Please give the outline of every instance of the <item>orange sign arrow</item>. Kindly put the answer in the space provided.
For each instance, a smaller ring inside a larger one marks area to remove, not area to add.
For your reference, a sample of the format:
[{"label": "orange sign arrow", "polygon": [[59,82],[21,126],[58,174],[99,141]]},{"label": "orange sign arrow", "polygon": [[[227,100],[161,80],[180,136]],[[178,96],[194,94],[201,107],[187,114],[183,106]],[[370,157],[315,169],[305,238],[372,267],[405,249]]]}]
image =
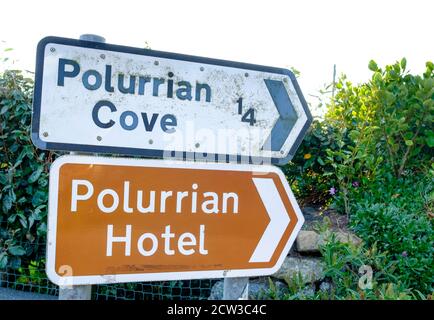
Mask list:
[{"label": "orange sign arrow", "polygon": [[272,274],[280,267],[304,221],[303,217],[283,173],[277,167],[207,163],[199,163],[78,156],[62,156],[52,164],[50,175],[47,264],[47,273],[51,281],[59,285],[74,285],[141,281],[253,276]]}]

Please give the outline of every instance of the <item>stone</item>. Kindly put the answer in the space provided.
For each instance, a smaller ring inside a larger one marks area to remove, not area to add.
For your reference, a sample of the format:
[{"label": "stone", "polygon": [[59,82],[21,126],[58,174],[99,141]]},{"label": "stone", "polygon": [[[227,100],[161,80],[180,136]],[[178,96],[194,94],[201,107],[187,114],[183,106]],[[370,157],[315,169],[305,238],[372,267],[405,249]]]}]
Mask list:
[{"label": "stone", "polygon": [[319,247],[324,244],[324,240],[331,236],[331,232],[335,234],[336,240],[343,243],[350,243],[357,246],[361,244],[362,240],[354,234],[350,232],[340,231],[328,231],[322,234],[320,234],[314,231],[305,231],[303,230],[299,232],[296,241],[296,250],[301,253],[316,253],[320,252]]},{"label": "stone", "polygon": [[314,231],[302,231],[304,230],[300,231],[296,239],[296,249],[298,252],[305,253],[309,253],[318,252],[319,250],[319,245],[320,237],[318,233]]},{"label": "stone", "polygon": [[322,218],[319,213],[321,213],[316,208],[310,207],[304,207],[301,209],[305,219],[305,223],[303,226],[303,231],[304,229],[308,229],[310,230],[314,224],[322,221]]},{"label": "stone", "polygon": [[[251,280],[249,284],[249,299],[255,300],[272,299],[278,299],[283,297],[283,295],[288,294],[289,290],[288,286],[284,281],[274,280],[269,277],[261,277],[256,279]],[[269,285],[271,281],[271,286]]]},{"label": "stone", "polygon": [[213,286],[211,290],[210,295],[208,298],[208,300],[221,300],[223,299],[223,295],[224,281],[222,280],[217,282],[213,285]]},{"label": "stone", "polygon": [[288,283],[294,279],[298,279],[300,274],[300,280],[303,284],[310,283],[320,280],[324,277],[324,271],[325,265],[321,258],[305,257],[292,257],[288,256],[285,259],[280,269],[276,273],[271,276],[278,279],[284,280]]},{"label": "stone", "polygon": [[332,288],[332,283],[325,281],[320,284],[319,289],[322,292],[330,292],[330,291]]},{"label": "stone", "polygon": [[362,242],[362,240],[354,234],[350,232],[337,231],[333,233],[336,235],[336,239],[342,243],[350,243],[357,246],[361,244]]},{"label": "stone", "polygon": [[311,284],[312,285],[308,285],[302,289],[297,292],[292,298],[295,299],[299,299],[303,300],[311,298],[313,298],[315,295],[316,290],[315,289],[315,285]]}]

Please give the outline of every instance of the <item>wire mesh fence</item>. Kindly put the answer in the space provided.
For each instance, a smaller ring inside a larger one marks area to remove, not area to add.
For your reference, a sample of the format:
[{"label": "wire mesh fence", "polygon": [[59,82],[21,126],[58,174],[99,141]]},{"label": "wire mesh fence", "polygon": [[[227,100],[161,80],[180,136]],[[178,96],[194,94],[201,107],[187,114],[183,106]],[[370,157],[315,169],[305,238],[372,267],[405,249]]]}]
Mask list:
[{"label": "wire mesh fence", "polygon": [[[172,299],[179,300],[197,300],[206,299],[209,297],[212,287],[218,280],[214,279],[203,279],[199,280],[171,281],[148,282],[128,283],[104,285],[94,285],[92,288],[92,299],[97,300],[168,300]],[[59,294],[59,287],[53,284],[46,276],[43,263],[37,263],[33,262],[27,267],[20,267],[17,269],[0,270],[0,287],[23,291],[56,296]]]},{"label": "wire mesh fence", "polygon": [[[103,285],[96,285],[92,286],[92,299],[99,300],[165,300],[169,299],[184,300],[192,300],[207,299],[211,292],[212,287],[219,279],[201,279],[199,280],[169,281],[128,283]],[[31,255],[14,256],[10,256],[10,263],[8,268],[4,269],[0,269],[0,287],[22,291],[57,296],[59,295],[59,287],[51,282],[47,277],[45,270],[45,254],[46,244],[42,237],[30,243],[17,238],[19,244],[27,252],[31,252]],[[10,230],[10,226],[5,220],[0,225],[0,230]],[[0,239],[0,249],[4,240]]]},{"label": "wire mesh fence", "polygon": [[132,283],[112,285],[100,285],[93,287],[92,299],[101,300],[121,299],[124,300],[165,300],[169,299],[184,300],[190,300],[207,299],[210,293],[212,286],[216,281],[207,279],[205,280],[171,281],[155,282]]},{"label": "wire mesh fence", "polygon": [[39,269],[39,267],[34,265],[30,265],[26,268],[22,267],[15,269],[0,270],[0,287],[2,287],[28,292],[52,295],[58,295],[58,287],[50,282],[45,275],[44,271]]}]

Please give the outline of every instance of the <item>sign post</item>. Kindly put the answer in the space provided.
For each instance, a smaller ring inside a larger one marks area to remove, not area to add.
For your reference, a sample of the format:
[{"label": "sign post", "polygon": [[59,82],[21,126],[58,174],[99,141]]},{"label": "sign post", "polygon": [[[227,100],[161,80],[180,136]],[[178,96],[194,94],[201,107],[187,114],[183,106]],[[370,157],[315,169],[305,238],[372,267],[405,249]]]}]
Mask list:
[{"label": "sign post", "polygon": [[[90,285],[77,286],[71,285],[65,286],[59,286],[59,300],[90,300],[91,296],[92,286]],[[101,43],[105,43],[105,38],[101,36],[92,34],[84,34],[80,36],[80,40],[97,42]],[[70,152],[71,155],[78,154],[75,152]]]},{"label": "sign post", "polygon": [[[41,149],[70,151],[71,155],[58,158],[50,167],[50,182],[46,271],[50,280],[60,286],[59,299],[91,299],[91,284],[99,284],[142,281],[224,278],[224,299],[248,299],[248,276],[271,275],[279,269],[303,223],[304,219],[283,173],[269,164],[285,164],[293,157],[312,120],[309,110],[293,73],[285,69],[107,44],[102,36],[82,35],[79,40],[51,37],[43,38],[38,45],[32,120],[32,142]],[[77,152],[133,155],[166,160],[149,160],[79,156]]]},{"label": "sign post", "polygon": [[249,294],[249,277],[240,277],[238,278],[225,278],[223,288],[223,300],[248,300]]}]

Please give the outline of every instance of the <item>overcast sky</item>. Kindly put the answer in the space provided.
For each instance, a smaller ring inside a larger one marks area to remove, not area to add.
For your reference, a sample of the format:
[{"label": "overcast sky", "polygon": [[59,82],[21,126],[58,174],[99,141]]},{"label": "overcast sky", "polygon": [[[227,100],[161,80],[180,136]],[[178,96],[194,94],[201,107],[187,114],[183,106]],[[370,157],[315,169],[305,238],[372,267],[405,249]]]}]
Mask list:
[{"label": "overcast sky", "polygon": [[314,105],[317,101],[312,97],[323,85],[332,81],[333,65],[337,65],[337,73],[346,73],[353,82],[365,81],[371,76],[367,66],[370,59],[374,59],[381,65],[399,60],[405,56],[412,72],[421,73],[427,60],[434,60],[434,22],[433,18],[434,0],[363,0],[359,1],[341,0],[318,1],[310,0],[285,1],[269,0],[263,1],[221,0],[135,1],[131,0],[113,1],[80,0],[68,1],[40,0],[34,1],[9,0],[2,1],[0,15],[0,34],[1,46],[15,48],[7,54],[16,61],[16,67],[33,70],[37,44],[40,39],[49,35],[77,38],[84,33],[92,33],[104,36],[108,43],[144,48],[146,41],[153,49],[279,67],[293,67],[301,72],[299,82],[306,99]]}]

